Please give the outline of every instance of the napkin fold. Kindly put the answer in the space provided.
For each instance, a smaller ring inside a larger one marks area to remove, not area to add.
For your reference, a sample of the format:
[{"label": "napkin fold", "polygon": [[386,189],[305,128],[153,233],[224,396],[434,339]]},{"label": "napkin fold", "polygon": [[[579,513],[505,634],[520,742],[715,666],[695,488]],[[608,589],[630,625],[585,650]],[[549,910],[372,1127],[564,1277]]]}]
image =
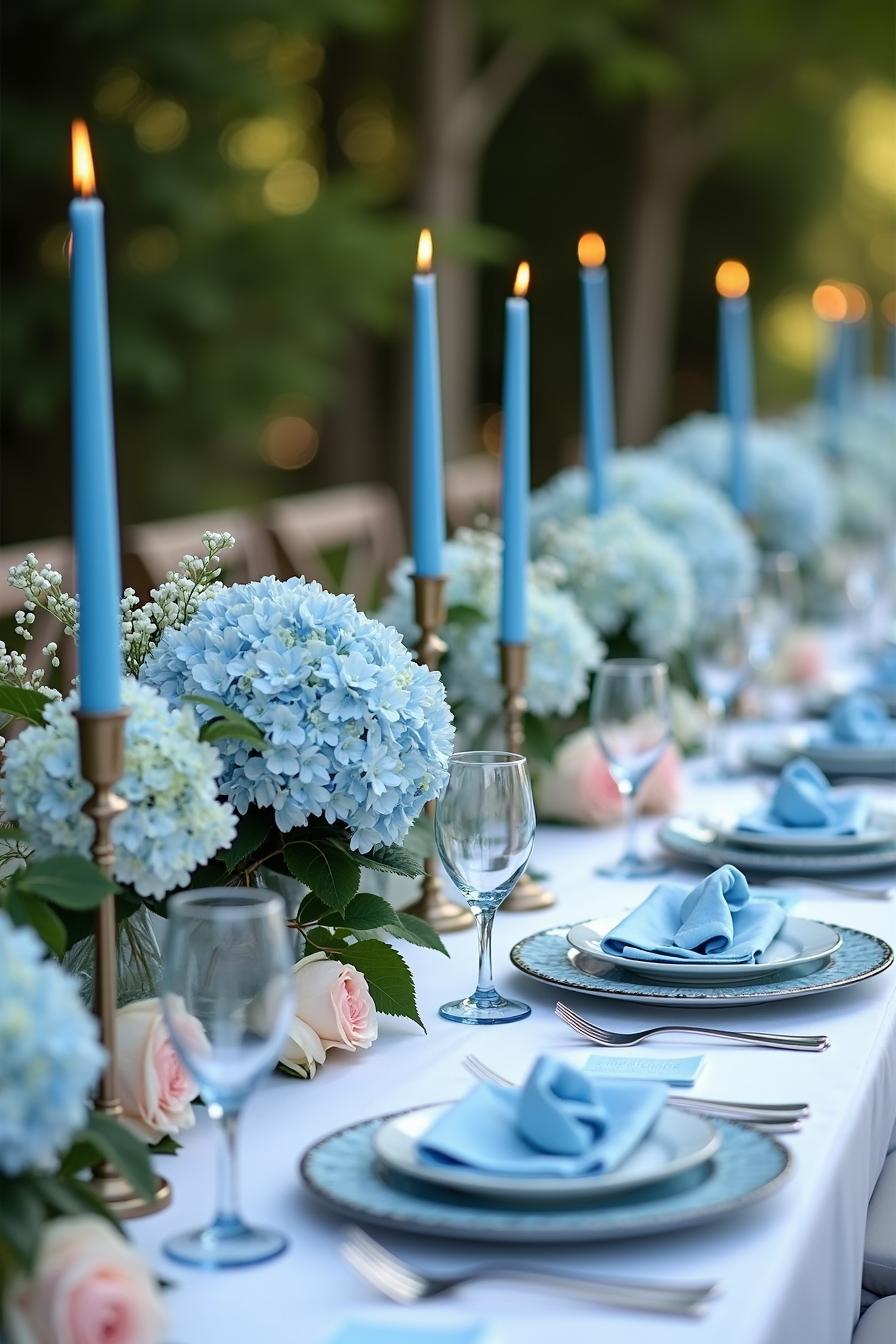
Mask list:
[{"label": "napkin fold", "polygon": [[881,746],[889,739],[896,741],[896,733],[891,726],[885,705],[878,696],[865,692],[854,692],[838,701],[831,710],[827,722],[829,741],[839,744]]},{"label": "napkin fold", "polygon": [[545,1055],[537,1060],[523,1086],[511,1089],[483,1082],[442,1115],[419,1141],[418,1152],[423,1161],[438,1165],[453,1164],[504,1175],[569,1177],[613,1170],[632,1152],[651,1129],[664,1105],[667,1089],[661,1082],[593,1081],[579,1070]]},{"label": "napkin fold", "polygon": [[785,912],[777,901],[752,897],[745,876],[733,865],[725,865],[712,873],[691,890],[676,884],[661,884],[633,911],[604,937],[603,946],[609,952],[635,960],[656,962],[697,961],[722,964],[756,962],[775,937],[785,919]]},{"label": "napkin fold", "polygon": [[834,797],[827,777],[813,762],[805,758],[798,758],[788,764],[782,772],[771,801],[755,809],[740,819],[735,829],[752,833],[776,835],[797,831],[811,831],[812,835],[820,837],[860,834],[867,826],[871,805],[870,798],[861,792]]}]

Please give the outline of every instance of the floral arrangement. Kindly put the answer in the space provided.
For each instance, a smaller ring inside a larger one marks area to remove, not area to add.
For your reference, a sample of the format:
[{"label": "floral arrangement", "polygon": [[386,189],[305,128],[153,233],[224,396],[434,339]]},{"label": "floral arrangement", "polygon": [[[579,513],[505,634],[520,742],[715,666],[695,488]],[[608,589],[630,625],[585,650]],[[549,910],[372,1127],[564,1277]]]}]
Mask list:
[{"label": "floral arrangement", "polygon": [[359,613],[351,596],[329,594],[315,581],[266,579],[228,588],[207,600],[184,629],[167,630],[140,670],[142,683],[155,686],[172,705],[192,696],[203,719],[236,713],[257,731],[247,740],[224,739],[220,745],[224,765],[220,789],[242,816],[253,806],[271,809],[278,830],[286,833],[319,817],[345,828],[352,850],[363,852],[401,841],[426,802],[439,794],[445,782],[452,738],[451,718],[440,681],[412,659],[396,631]]},{"label": "floral arrangement", "polygon": [[[591,728],[585,728],[571,734],[560,745],[550,765],[538,773],[535,783],[535,793],[539,814],[548,819],[591,826],[614,825],[622,822],[624,813],[623,800]],[[683,784],[681,756],[676,745],[670,744],[649,774],[637,796],[639,810],[646,814],[663,814],[673,809],[681,795]]]},{"label": "floral arrangement", "polygon": [[[165,895],[182,886],[279,881],[299,943],[358,977],[376,1010],[419,1020],[411,971],[390,940],[399,938],[445,952],[431,927],[361,889],[362,868],[419,877],[429,838],[410,830],[424,807],[443,787],[454,737],[441,680],[413,661],[396,632],[360,614],[352,600],[298,579],[224,587],[216,557],[233,538],[206,533],[204,558],[188,557],[142,608],[131,593],[123,597],[123,662],[141,679],[125,678],[124,699],[129,711],[122,793],[131,806],[112,826],[124,931],[144,917],[147,899],[163,914]],[[0,831],[0,902],[19,923],[33,923],[59,957],[91,931],[88,911],[109,889],[89,862],[90,824],[79,811],[89,791],[79,777],[75,722],[76,692],[62,701],[49,699],[40,683],[24,675],[24,659],[10,655],[0,669],[0,710],[31,723],[9,747],[0,790],[6,815],[20,824]],[[141,1092],[133,1110],[136,1132],[170,1135],[189,1121],[188,1079],[175,1076],[172,1054],[155,1103]],[[21,588],[77,637],[77,604],[62,591],[58,576],[31,557],[13,571]],[[85,895],[84,869],[98,879]],[[31,606],[18,624],[27,633]]]},{"label": "floral arrangement", "polygon": [[[741,600],[755,590],[758,568],[756,549],[749,532],[726,498],[714,487],[695,478],[649,449],[616,454],[611,468],[610,484],[612,503],[635,510],[649,524],[679,547],[690,565],[696,586],[700,622],[718,622],[731,614]],[[588,477],[584,467],[566,469],[533,494],[530,514],[536,547],[545,525],[568,523],[586,514]]]},{"label": "floral arrangement", "polygon": [[[896,418],[896,398],[868,393],[869,400],[863,400],[838,420],[837,430],[840,453],[833,457],[829,447],[830,419],[817,405],[805,406],[784,422],[809,450],[828,467],[839,494],[841,532],[848,541],[875,543],[893,531],[893,520],[896,509],[896,438],[892,429]],[[893,417],[888,421],[881,416],[889,408]]]},{"label": "floral arrangement", "polygon": [[[782,426],[753,421],[746,434],[754,484],[756,538],[761,549],[768,552],[792,551],[800,561],[815,562],[835,533],[838,520],[836,489],[827,466],[802,444],[798,435]],[[723,489],[727,479],[731,435],[727,419],[721,415],[693,414],[661,433],[656,445],[672,462]]]},{"label": "floral arrangement", "polygon": [[[192,873],[233,841],[237,826],[231,806],[218,798],[218,782],[223,766],[215,746],[199,740],[199,724],[191,707],[173,708],[152,688],[126,678],[123,683],[123,702],[130,712],[125,727],[125,772],[116,789],[130,807],[112,822],[111,834],[116,848],[115,879],[141,896],[159,898],[188,884]],[[81,811],[91,788],[80,776],[76,724],[73,714],[78,705],[77,692],[46,705],[43,723],[28,727],[6,747],[2,787],[3,807],[10,819],[18,820],[27,843],[38,858],[61,854],[89,855],[93,825]]]},{"label": "floral arrangement", "polygon": [[[444,630],[448,651],[441,668],[450,702],[468,734],[474,733],[501,711],[502,695],[499,672],[498,629],[502,544],[500,538],[484,530],[461,529],[444,548],[447,622]],[[530,637],[530,652],[526,696],[530,714],[539,717],[571,714],[588,694],[590,677],[604,650],[570,594],[562,591],[563,575],[557,564],[543,559],[528,566],[526,598]],[[420,636],[413,615],[412,560],[405,558],[391,576],[392,592],[380,616],[412,641]]]},{"label": "floral arrangement", "polygon": [[153,1187],[146,1147],[112,1118],[89,1111],[87,1099],[105,1059],[94,1020],[81,1003],[76,981],[62,970],[30,927],[15,928],[6,913],[0,911],[0,1281],[4,1334],[11,1344],[44,1344],[98,1338],[96,1321],[101,1316],[107,1336],[127,1344],[161,1344],[166,1322],[158,1290],[148,1268],[80,1177],[101,1158],[111,1159],[137,1190],[147,1196]]},{"label": "floral arrangement", "polygon": [[568,523],[544,522],[539,529],[539,544],[544,553],[559,563],[565,588],[592,626],[607,643],[623,641],[648,656],[665,658],[684,649],[697,619],[697,595],[691,569],[680,548],[629,508],[614,508],[598,516],[584,516]]}]

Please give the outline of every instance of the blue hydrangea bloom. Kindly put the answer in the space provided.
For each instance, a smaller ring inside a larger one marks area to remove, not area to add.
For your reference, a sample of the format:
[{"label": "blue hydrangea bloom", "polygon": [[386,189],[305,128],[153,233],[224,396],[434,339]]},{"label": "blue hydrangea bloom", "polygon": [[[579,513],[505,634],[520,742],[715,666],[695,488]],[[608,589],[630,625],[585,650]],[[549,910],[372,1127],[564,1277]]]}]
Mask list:
[{"label": "blue hydrangea bloom", "polygon": [[[484,721],[500,712],[503,699],[499,668],[498,627],[502,550],[501,538],[483,530],[459,529],[443,551],[443,567],[447,576],[446,595],[447,622],[444,630],[448,651],[442,665],[449,701],[464,724],[465,736],[476,736]],[[572,597],[562,590],[559,568],[546,560],[528,566],[526,597],[530,643],[528,677],[525,692],[530,712],[537,716],[570,715],[588,693],[590,678],[604,651]],[[406,557],[391,576],[392,592],[380,616],[411,640],[420,634],[414,622],[412,581],[413,562]]]},{"label": "blue hydrangea bloom", "polygon": [[82,1006],[78,981],[45,955],[47,950],[30,928],[14,928],[7,915],[0,910],[0,1171],[10,1177],[31,1169],[51,1170],[73,1135],[87,1120],[87,1100],[105,1060],[105,1052],[99,1043],[95,1018]]},{"label": "blue hydrangea bloom", "polygon": [[[700,622],[717,623],[734,613],[739,602],[755,591],[758,573],[758,557],[753,538],[735,510],[719,490],[677,467],[652,450],[636,450],[615,455],[609,476],[613,504],[632,509],[679,548],[689,562],[696,585]],[[538,550],[544,524],[570,522],[586,513],[588,474],[583,467],[564,470],[532,495],[531,510],[533,541]]]},{"label": "blue hydrangea bloom", "polygon": [[[199,723],[190,708],[174,709],[153,689],[127,677],[123,683],[123,702],[130,711],[125,728],[125,772],[115,789],[129,804],[128,810],[114,820],[111,833],[116,847],[115,877],[120,883],[132,886],[139,895],[158,898],[187,885],[193,871],[234,840],[236,823],[232,808],[218,797],[218,779],[223,763],[214,746],[198,741]],[[29,727],[8,745],[1,791],[6,813],[18,820],[38,857],[67,853],[89,854],[94,827],[81,810],[91,791],[80,775],[76,725],[72,712],[79,706],[76,693],[53,703],[45,710],[45,724]]]},{"label": "blue hydrangea bloom", "polygon": [[[796,433],[779,425],[753,421],[748,429],[747,440],[754,484],[756,536],[761,549],[767,552],[791,551],[802,561],[815,561],[836,532],[838,518],[836,490],[830,471],[822,460],[805,447]],[[702,413],[689,416],[661,433],[656,446],[676,464],[724,489],[729,474],[730,428],[725,416]]]},{"label": "blue hydrangea bloom", "polygon": [[691,568],[679,547],[631,510],[616,507],[596,516],[584,516],[570,522],[544,524],[539,535],[545,553],[556,560],[565,576],[565,585],[596,631],[606,640],[625,631],[645,656],[664,658],[685,648],[697,620],[697,596]]},{"label": "blue hydrangea bloom", "polygon": [[[211,598],[182,630],[168,630],[141,669],[141,680],[157,688],[172,704],[185,694],[213,696],[241,713],[261,730],[268,744],[261,752],[243,741],[224,741],[218,745],[225,764],[220,788],[241,815],[253,804],[272,808],[277,826],[285,833],[317,816],[350,829],[352,848],[365,853],[379,844],[400,842],[426,803],[443,791],[453,739],[452,721],[440,678],[414,661],[396,631],[359,613],[351,596],[330,594],[317,583],[294,578],[282,582],[269,577],[256,582],[231,586]],[[214,711],[199,707],[201,717],[214,717]]]},{"label": "blue hydrangea bloom", "polygon": [[[799,436],[800,440],[830,471],[839,495],[841,533],[849,540],[872,543],[886,538],[891,531],[896,510],[896,393],[884,385],[867,382],[861,385],[856,403],[833,422],[829,413],[815,404],[803,407],[780,423]],[[831,434],[835,429],[839,451],[835,457],[830,453]]]}]

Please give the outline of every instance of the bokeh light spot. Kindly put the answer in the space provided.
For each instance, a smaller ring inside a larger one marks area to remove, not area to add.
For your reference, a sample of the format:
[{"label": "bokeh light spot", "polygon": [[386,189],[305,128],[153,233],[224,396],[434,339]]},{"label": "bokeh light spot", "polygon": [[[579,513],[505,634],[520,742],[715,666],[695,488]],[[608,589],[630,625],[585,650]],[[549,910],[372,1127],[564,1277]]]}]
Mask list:
[{"label": "bokeh light spot", "polygon": [[273,76],[282,84],[290,84],[315,78],[321,71],[324,61],[324,48],[318,43],[299,35],[280,38],[268,49],[267,60],[268,68]]},{"label": "bokeh light spot", "polygon": [[810,371],[814,364],[818,348],[818,331],[811,306],[807,303],[804,291],[792,290],[778,296],[766,307],[762,323],[763,337],[770,351],[781,363],[801,372]]},{"label": "bokeh light spot", "polygon": [[186,138],[189,128],[189,119],[185,107],[170,99],[157,99],[152,101],[138,114],[134,124],[134,134],[140,148],[151,153],[168,152],[178,147]]},{"label": "bokeh light spot", "polygon": [[360,168],[377,166],[390,158],[396,147],[396,130],[391,110],[388,104],[381,99],[365,98],[351,105],[340,117],[337,130],[340,143],[344,153],[351,163]]},{"label": "bokeh light spot", "polygon": [[310,421],[296,414],[283,414],[273,418],[266,425],[259,444],[259,450],[263,459],[273,466],[283,470],[297,470],[309,464],[317,454],[319,443],[318,431]]},{"label": "bokeh light spot", "polygon": [[227,160],[236,167],[249,170],[268,170],[290,155],[295,155],[303,146],[304,134],[281,117],[264,116],[233,123],[224,130],[221,139],[222,152]]},{"label": "bokeh light spot", "polygon": [[105,117],[114,118],[125,116],[132,112],[137,105],[145,101],[149,92],[141,78],[133,69],[118,68],[109,72],[101,82],[94,96],[93,102],[96,110]]},{"label": "bokeh light spot", "polygon": [[276,214],[291,215],[303,213],[313,205],[319,191],[319,177],[316,169],[306,161],[295,159],[286,159],[273,168],[265,178],[262,190],[265,202],[270,210]]},{"label": "bokeh light spot", "polygon": [[164,226],[143,228],[132,234],[125,245],[124,252],[125,259],[129,267],[139,274],[152,275],[161,273],[171,268],[177,260],[180,250],[180,246],[177,236],[173,230]]}]

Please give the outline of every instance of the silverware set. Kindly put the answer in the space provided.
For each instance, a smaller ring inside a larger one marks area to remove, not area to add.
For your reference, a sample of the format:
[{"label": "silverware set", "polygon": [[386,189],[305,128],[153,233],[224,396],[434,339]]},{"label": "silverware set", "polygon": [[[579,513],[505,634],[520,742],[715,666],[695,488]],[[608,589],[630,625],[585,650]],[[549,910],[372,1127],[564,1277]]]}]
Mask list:
[{"label": "silverware set", "polygon": [[587,1020],[561,1002],[555,1005],[555,1013],[570,1027],[581,1034],[592,1044],[600,1047],[623,1048],[635,1046],[658,1034],[668,1034],[700,1036],[777,1049],[819,1052],[829,1047],[829,1037],[822,1035],[800,1035],[742,1031],[686,1025],[667,1025],[649,1028],[638,1032],[623,1033],[610,1031]]},{"label": "silverware set", "polygon": [[445,1295],[468,1284],[485,1280],[499,1280],[512,1282],[522,1288],[549,1292],[595,1304],[639,1311],[680,1316],[696,1316],[719,1290],[717,1284],[669,1285],[645,1281],[606,1279],[543,1271],[541,1267],[521,1264],[483,1263],[458,1274],[439,1276],[429,1275],[395,1255],[358,1227],[350,1227],[341,1247],[342,1256],[370,1284],[394,1302],[405,1304]]},{"label": "silverware set", "polygon": [[[810,1116],[808,1103],[755,1103],[718,1100],[700,1097],[688,1097],[671,1092],[666,1104],[674,1109],[698,1113],[716,1118],[733,1120],[748,1123],[767,1132],[780,1133],[798,1132],[803,1121]],[[463,1062],[468,1071],[478,1080],[509,1088],[517,1085],[491,1068],[474,1055],[467,1055]]]}]

